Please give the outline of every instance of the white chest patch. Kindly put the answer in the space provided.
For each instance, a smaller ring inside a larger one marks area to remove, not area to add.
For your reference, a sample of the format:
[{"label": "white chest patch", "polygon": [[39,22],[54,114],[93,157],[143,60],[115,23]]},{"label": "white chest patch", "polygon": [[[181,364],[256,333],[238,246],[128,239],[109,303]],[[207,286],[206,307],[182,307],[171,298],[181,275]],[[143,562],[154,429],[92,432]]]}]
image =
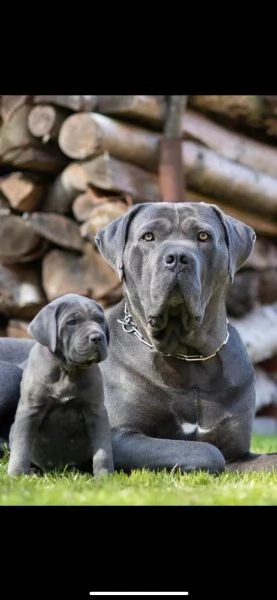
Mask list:
[{"label": "white chest patch", "polygon": [[184,421],[181,425],[181,427],[184,433],[188,435],[196,432],[201,435],[202,434],[206,434],[208,433],[213,429],[209,428],[202,428],[197,424],[199,423],[192,423],[186,422]]}]

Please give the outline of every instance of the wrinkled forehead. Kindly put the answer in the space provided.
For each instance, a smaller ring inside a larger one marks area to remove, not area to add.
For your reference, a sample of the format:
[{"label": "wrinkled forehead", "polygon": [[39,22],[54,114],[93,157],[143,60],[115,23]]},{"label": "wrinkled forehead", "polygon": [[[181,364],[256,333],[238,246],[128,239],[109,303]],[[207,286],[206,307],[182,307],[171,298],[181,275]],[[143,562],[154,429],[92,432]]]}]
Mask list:
[{"label": "wrinkled forehead", "polygon": [[84,297],[72,296],[71,297],[56,299],[55,304],[56,302],[59,313],[59,317],[62,322],[69,317],[75,318],[80,317],[91,319],[98,314],[99,316],[102,312],[101,309],[95,301],[91,299]]},{"label": "wrinkled forehead", "polygon": [[213,227],[218,233],[222,233],[222,226],[216,212],[211,205],[203,203],[172,203],[160,202],[146,205],[144,209],[137,214],[133,220],[130,230],[130,234],[139,227],[145,225],[151,225],[163,227],[163,225],[171,225],[172,229],[181,225],[193,225],[198,223],[202,226],[206,223]]}]

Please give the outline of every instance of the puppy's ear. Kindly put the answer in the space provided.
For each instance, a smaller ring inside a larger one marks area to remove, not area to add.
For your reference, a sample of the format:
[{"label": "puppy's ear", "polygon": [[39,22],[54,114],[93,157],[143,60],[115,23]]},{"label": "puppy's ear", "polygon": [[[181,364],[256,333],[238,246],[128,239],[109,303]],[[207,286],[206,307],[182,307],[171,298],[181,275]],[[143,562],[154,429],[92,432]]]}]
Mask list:
[{"label": "puppy's ear", "polygon": [[57,329],[57,322],[58,312],[59,306],[50,303],[43,308],[29,324],[27,331],[29,335],[30,335],[41,344],[49,348],[53,353],[56,351],[58,330]]},{"label": "puppy's ear", "polygon": [[99,310],[105,318],[104,321],[103,326],[104,324],[104,332],[106,337],[107,347],[109,344],[110,340],[110,336],[108,324],[105,315],[105,311],[102,305],[97,302],[96,302],[93,300],[92,300],[94,307],[96,303]]},{"label": "puppy's ear", "polygon": [[95,240],[97,246],[100,252],[113,269],[117,272],[121,281],[124,277],[123,254],[128,235],[128,232],[130,224],[135,215],[146,205],[144,204],[137,204],[124,215],[116,219],[104,228],[99,230],[96,235]]},{"label": "puppy's ear", "polygon": [[223,213],[217,206],[211,205],[224,228],[225,238],[228,249],[228,254],[229,258],[228,263],[228,269],[230,280],[232,283],[236,272],[245,262],[249,257],[252,251],[256,239],[256,235],[254,231],[251,227],[236,219]]}]

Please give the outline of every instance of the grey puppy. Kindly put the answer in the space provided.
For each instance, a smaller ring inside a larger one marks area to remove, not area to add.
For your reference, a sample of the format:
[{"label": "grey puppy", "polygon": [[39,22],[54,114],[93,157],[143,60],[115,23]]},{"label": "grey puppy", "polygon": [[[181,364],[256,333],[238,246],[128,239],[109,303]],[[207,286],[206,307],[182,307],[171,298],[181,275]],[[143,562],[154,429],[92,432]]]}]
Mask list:
[{"label": "grey puppy", "polygon": [[129,470],[134,468],[167,469],[179,468],[183,471],[202,469],[215,473],[228,469],[256,469],[277,468],[277,455],[254,455],[249,452],[253,417],[255,412],[255,391],[253,367],[238,333],[227,321],[224,295],[227,283],[250,255],[256,236],[252,228],[226,215],[215,206],[202,203],[148,203],[134,206],[126,215],[115,220],[97,234],[98,249],[124,282],[125,300],[109,311],[108,321],[111,339],[108,359],[100,366],[104,376],[105,398],[111,423],[115,468]]},{"label": "grey puppy", "polygon": [[95,476],[113,473],[113,460],[109,422],[104,402],[102,377],[98,364],[106,358],[109,339],[109,331],[102,307],[94,301],[76,294],[68,294],[58,298],[43,308],[29,325],[28,331],[37,341],[31,349],[21,380],[21,393],[10,438],[11,451],[8,467],[8,475],[16,475],[30,472],[32,464],[45,471],[73,466],[92,469]]}]

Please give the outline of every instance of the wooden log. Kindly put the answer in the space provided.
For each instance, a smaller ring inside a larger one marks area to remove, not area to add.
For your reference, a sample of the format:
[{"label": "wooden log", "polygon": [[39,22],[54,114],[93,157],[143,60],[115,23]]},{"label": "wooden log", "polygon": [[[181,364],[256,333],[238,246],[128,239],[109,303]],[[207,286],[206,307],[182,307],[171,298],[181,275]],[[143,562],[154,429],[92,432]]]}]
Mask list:
[{"label": "wooden log", "polygon": [[33,136],[40,139],[43,143],[47,143],[50,140],[57,140],[61,126],[68,114],[68,113],[54,106],[45,104],[43,105],[40,104],[34,107],[33,107],[28,116],[28,129]]},{"label": "wooden log", "polygon": [[250,256],[244,264],[244,267],[248,269],[251,268],[256,270],[263,271],[267,269],[277,269],[277,247],[275,242],[269,239],[258,237],[255,242],[254,247]]},{"label": "wooden log", "polygon": [[27,329],[29,324],[29,321],[25,321],[17,319],[10,319],[7,326],[7,336],[10,337],[29,339],[32,339],[31,336],[27,333]]},{"label": "wooden log", "polygon": [[14,172],[0,180],[0,189],[9,203],[11,207],[19,211],[32,211],[38,208],[44,193],[44,187],[36,178],[21,172]]},{"label": "wooden log", "polygon": [[200,143],[221,155],[231,160],[247,166],[256,171],[265,173],[273,177],[277,178],[277,148],[268,144],[256,141],[248,136],[227,129],[218,124],[213,122],[203,115],[192,110],[188,110],[182,117],[182,131],[185,138],[194,140]]},{"label": "wooden log", "polygon": [[189,97],[189,105],[195,109],[215,115],[219,115],[230,118],[241,123],[245,123],[253,127],[263,127],[263,101],[259,96],[247,95],[221,95],[217,96],[209,95],[195,95]]},{"label": "wooden log", "polygon": [[233,283],[227,285],[225,296],[226,300],[226,305],[228,314],[234,317],[241,318],[253,309],[257,304],[259,300],[259,285],[260,287],[259,273],[255,271],[243,271],[236,274]]},{"label": "wooden log", "polygon": [[82,238],[80,234],[79,228],[75,221],[62,215],[54,213],[33,212],[33,213],[27,213],[22,216],[24,220],[31,228],[35,232],[58,246],[71,249],[79,252],[83,251],[84,247]]},{"label": "wooden log", "polygon": [[228,313],[233,316],[239,318],[243,316],[260,304],[271,304],[277,302],[277,268],[268,268],[264,271],[246,270],[239,271],[235,276],[233,284],[228,285],[226,292],[226,304]]},{"label": "wooden log", "polygon": [[91,214],[90,218],[83,223],[80,228],[80,233],[83,238],[88,240],[94,244],[96,232],[110,223],[110,222],[126,213],[128,209],[126,203],[118,201],[107,201],[107,202],[99,204],[95,206]]},{"label": "wooden log", "polygon": [[277,353],[277,303],[269,305],[265,305],[255,308],[240,320],[229,316],[230,323],[237,329],[253,363],[258,363],[271,357]]},{"label": "wooden log", "polygon": [[21,257],[32,251],[37,247],[41,240],[41,237],[31,229],[27,222],[18,216],[10,214],[1,218],[0,223],[0,260],[4,260],[7,257],[17,260]]},{"label": "wooden log", "polygon": [[92,187],[88,187],[86,191],[82,194],[78,195],[74,201],[72,207],[72,211],[74,216],[77,221],[81,223],[88,220],[93,214],[94,209],[101,204],[108,202],[115,202],[115,203],[119,201],[123,203],[128,207],[132,205],[132,197],[128,194],[121,193],[116,194],[112,193],[110,194],[107,192],[106,194]]},{"label": "wooden log", "polygon": [[240,127],[250,128],[254,131],[260,130],[267,135],[277,137],[277,117],[273,114],[268,114],[263,96],[253,96],[249,95],[243,96],[223,96],[206,96],[191,96],[189,101],[191,107],[201,111],[216,118],[223,119],[225,124]]},{"label": "wooden log", "polygon": [[8,121],[12,116],[21,106],[25,104],[30,103],[32,97],[27,95],[3,95],[1,99],[1,117],[3,121]]},{"label": "wooden log", "polygon": [[49,248],[49,242],[42,239],[38,245],[32,250],[24,254],[19,256],[9,255],[0,255],[0,262],[5,265],[23,264],[28,263],[41,259],[46,253]]},{"label": "wooden log", "polygon": [[90,112],[94,110],[97,104],[97,96],[85,95],[47,95],[35,95],[32,101],[36,104],[52,104],[63,107],[70,110],[75,111],[88,111]]},{"label": "wooden log", "polygon": [[0,151],[1,163],[15,165],[23,169],[27,169],[36,171],[47,172],[55,174],[65,167],[68,161],[57,148],[53,147],[47,151],[43,147],[38,141],[33,138],[28,129],[28,116],[32,107],[24,104],[14,112],[8,121],[4,122],[1,129],[0,146]]},{"label": "wooden log", "polygon": [[164,96],[155,96],[147,95],[143,96],[137,95],[117,95],[107,96],[100,95],[98,98],[98,111],[122,119],[130,120],[133,122],[140,122],[154,128],[161,129],[165,115],[165,103]]},{"label": "wooden log", "polygon": [[32,319],[47,301],[41,287],[40,278],[40,269],[34,266],[21,265],[5,266],[0,263],[0,313],[9,317],[13,317],[21,319]]},{"label": "wooden log", "polygon": [[66,293],[73,292],[79,293],[89,297],[92,297],[106,306],[110,304],[111,298],[119,300],[122,295],[121,285],[117,275],[90,242],[86,242],[85,247],[84,256],[80,256],[73,252],[58,250],[52,250],[45,256],[42,262],[42,284],[49,302],[58,296]]},{"label": "wooden log", "polygon": [[277,402],[277,385],[269,375],[260,367],[255,367],[255,375],[256,383],[255,381],[256,395],[256,399],[255,403],[256,409],[256,413],[260,411],[263,408]]},{"label": "wooden log", "polygon": [[145,170],[126,162],[115,159],[107,153],[94,159],[82,162],[82,167],[86,175],[87,181],[87,185],[91,185],[102,190],[111,192],[122,193],[131,195],[135,202],[154,201],[160,201],[160,194],[157,175],[150,173]]},{"label": "wooden log", "polygon": [[243,209],[250,210],[259,214],[277,217],[277,180],[270,176],[253,170],[245,166],[232,162],[210,150],[191,141],[187,141],[183,146],[183,159],[186,166],[186,179],[188,187],[193,190],[207,194],[220,199],[225,202]]},{"label": "wooden log", "polygon": [[106,151],[113,155],[115,158],[126,161],[144,168],[155,171],[158,166],[158,147],[160,139],[160,135],[138,126],[120,122],[101,114],[93,113],[78,113],[70,116],[65,120],[60,130],[59,137],[59,144],[60,148],[65,155],[76,160],[83,160],[100,154]]},{"label": "wooden log", "polygon": [[88,177],[82,165],[77,163],[72,162],[58,175],[53,183],[50,187],[40,209],[45,212],[56,212],[62,214],[70,212],[73,201],[80,192],[86,192]]}]

